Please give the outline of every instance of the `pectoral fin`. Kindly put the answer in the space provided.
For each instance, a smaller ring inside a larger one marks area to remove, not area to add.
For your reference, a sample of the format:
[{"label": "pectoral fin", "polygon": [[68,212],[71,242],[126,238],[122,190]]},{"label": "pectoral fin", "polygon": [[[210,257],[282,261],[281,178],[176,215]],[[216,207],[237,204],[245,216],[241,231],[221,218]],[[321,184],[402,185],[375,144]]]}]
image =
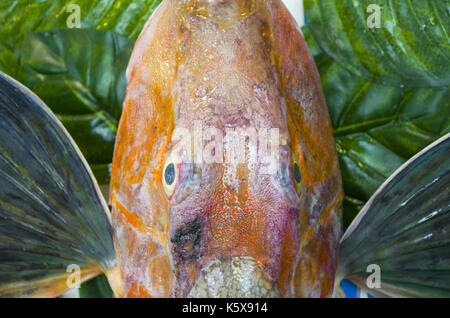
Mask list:
[{"label": "pectoral fin", "polygon": [[29,90],[8,76],[0,73],[0,296],[39,296],[44,297],[57,296],[78,282],[77,277],[82,282],[114,267],[115,256],[108,208],[89,167],[76,145],[56,117],[44,103]]},{"label": "pectoral fin", "polygon": [[[374,295],[397,297],[450,297],[450,134],[447,134],[412,158],[400,168],[385,182],[368,202],[350,226],[341,240],[339,274],[342,278],[347,278]],[[379,286],[377,287],[376,276],[379,269]]]}]

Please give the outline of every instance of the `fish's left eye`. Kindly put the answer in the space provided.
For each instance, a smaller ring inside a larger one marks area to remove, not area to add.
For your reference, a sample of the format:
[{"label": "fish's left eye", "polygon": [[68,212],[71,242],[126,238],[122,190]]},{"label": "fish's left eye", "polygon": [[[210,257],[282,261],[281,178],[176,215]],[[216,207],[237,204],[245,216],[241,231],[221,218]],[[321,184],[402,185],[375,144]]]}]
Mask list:
[{"label": "fish's left eye", "polygon": [[175,179],[175,168],[173,163],[170,163],[166,168],[164,172],[164,178],[165,182],[168,186],[172,185]]},{"label": "fish's left eye", "polygon": [[168,161],[164,167],[163,172],[162,181],[164,189],[165,192],[168,197],[171,197],[174,192],[176,185],[176,181],[178,177],[178,170],[177,166],[174,162]]}]

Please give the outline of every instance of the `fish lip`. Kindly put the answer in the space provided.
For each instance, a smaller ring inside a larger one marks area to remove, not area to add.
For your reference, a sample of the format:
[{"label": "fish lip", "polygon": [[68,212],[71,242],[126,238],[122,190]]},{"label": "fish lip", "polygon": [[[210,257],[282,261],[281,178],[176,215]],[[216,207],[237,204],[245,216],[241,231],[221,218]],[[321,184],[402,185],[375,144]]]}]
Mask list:
[{"label": "fish lip", "polygon": [[188,298],[203,298],[207,297],[220,298],[276,298],[281,297],[281,293],[272,281],[266,271],[251,257],[244,257],[231,257],[220,259],[215,259],[202,269],[199,277],[187,295]]}]

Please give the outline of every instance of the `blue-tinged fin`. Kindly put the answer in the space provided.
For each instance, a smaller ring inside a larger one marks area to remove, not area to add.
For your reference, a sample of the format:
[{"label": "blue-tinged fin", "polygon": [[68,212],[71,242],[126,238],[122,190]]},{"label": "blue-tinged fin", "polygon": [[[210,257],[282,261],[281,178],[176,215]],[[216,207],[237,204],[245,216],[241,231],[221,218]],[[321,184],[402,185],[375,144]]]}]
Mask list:
[{"label": "blue-tinged fin", "polygon": [[[363,208],[348,229],[341,240],[339,273],[340,278],[347,278],[373,295],[396,297],[450,297],[450,133],[443,137],[419,153],[397,170],[378,190]],[[368,267],[371,263],[379,266],[380,288],[376,288],[377,279],[376,274],[378,270],[376,266]],[[367,277],[369,281],[372,289],[368,288]]]},{"label": "blue-tinged fin", "polygon": [[115,263],[115,256],[108,208],[88,165],[68,133],[50,110],[36,95],[12,78],[0,73],[0,296],[57,296],[70,287],[67,283],[76,283],[76,268],[81,268],[81,280],[84,281],[112,268]]}]

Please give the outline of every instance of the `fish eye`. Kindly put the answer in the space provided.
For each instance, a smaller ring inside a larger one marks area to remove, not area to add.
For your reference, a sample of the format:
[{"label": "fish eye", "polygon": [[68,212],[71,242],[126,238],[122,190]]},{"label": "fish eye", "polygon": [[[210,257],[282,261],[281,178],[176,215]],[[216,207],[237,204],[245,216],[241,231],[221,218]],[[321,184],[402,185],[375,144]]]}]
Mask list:
[{"label": "fish eye", "polygon": [[175,168],[173,163],[170,163],[166,168],[164,174],[164,179],[167,185],[169,186],[173,184],[175,177]]},{"label": "fish eye", "polygon": [[301,179],[301,174],[299,166],[297,162],[294,162],[294,178],[297,184],[299,184],[300,183],[302,178]]},{"label": "fish eye", "polygon": [[176,180],[178,175],[177,167],[174,162],[168,161],[165,166],[163,170],[163,184],[164,190],[168,197],[172,196],[174,192],[176,184]]}]

